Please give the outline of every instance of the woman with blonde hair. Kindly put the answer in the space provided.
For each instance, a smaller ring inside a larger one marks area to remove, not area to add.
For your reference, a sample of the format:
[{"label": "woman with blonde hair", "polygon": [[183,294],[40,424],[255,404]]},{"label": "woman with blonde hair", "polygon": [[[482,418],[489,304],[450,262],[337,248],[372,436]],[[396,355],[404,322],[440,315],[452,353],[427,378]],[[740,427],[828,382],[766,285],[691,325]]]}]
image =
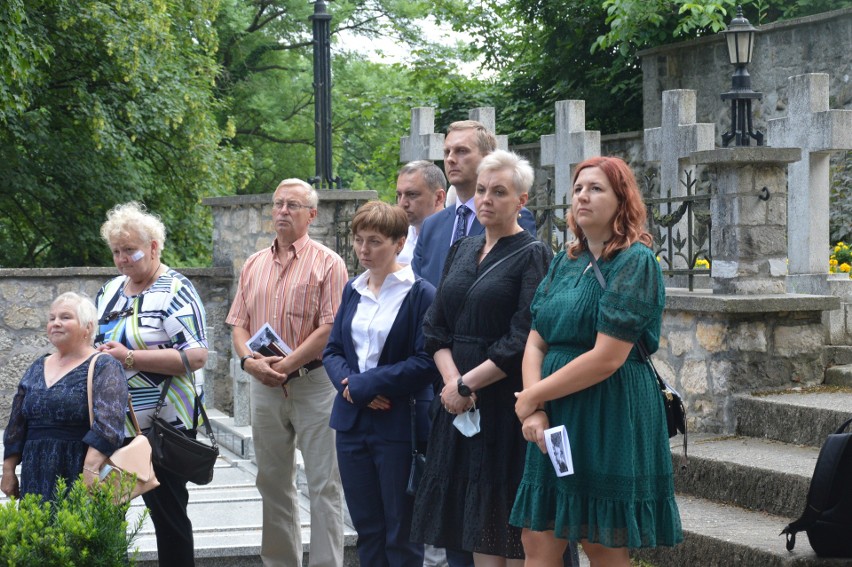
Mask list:
[{"label": "woman with blonde hair", "polygon": [[[88,484],[97,481],[100,468],[124,440],[124,418],[128,397],[127,384],[120,364],[109,357],[101,356],[95,362],[92,393],[93,420],[90,424],[87,380],[91,357],[97,353],[92,344],[97,322],[95,307],[89,298],[68,291],[57,297],[51,305],[46,331],[55,352],[38,359],[27,369],[14,396],[9,421],[4,433],[4,455],[2,480],[0,486],[5,495],[18,497],[30,493],[40,494],[44,500],[53,500],[57,478],[63,477],[68,488],[81,473]],[[22,470],[22,481],[18,480],[14,469],[20,462]]]},{"label": "woman with blonde hair", "polygon": [[[106,283],[97,294],[99,326],[96,342],[101,350],[122,363],[133,400],[133,407],[144,434],[150,427],[152,415],[167,377],[172,380],[160,416],[189,436],[194,437],[196,390],[193,377],[187,374],[180,351],[185,353],[191,372],[202,368],[207,359],[208,347],[205,331],[205,313],[200,297],[191,282],[184,276],[162,263],[161,256],[165,243],[165,228],[161,220],[135,201],[113,207],[101,229],[101,236],[111,249],[114,263],[121,274]],[[192,525],[187,515],[188,493],[185,479],[154,465],[160,486],[142,496],[150,511],[155,530],[160,567],[185,567],[194,565],[194,547]],[[128,427],[127,436],[135,433]]]}]

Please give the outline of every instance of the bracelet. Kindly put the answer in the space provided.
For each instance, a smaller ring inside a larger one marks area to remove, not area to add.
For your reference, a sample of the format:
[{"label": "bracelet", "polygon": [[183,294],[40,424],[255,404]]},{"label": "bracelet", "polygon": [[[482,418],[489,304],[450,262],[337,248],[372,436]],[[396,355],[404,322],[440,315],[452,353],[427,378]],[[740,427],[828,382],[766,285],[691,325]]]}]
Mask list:
[{"label": "bracelet", "polygon": [[240,358],[240,366],[241,370],[245,371],[245,363],[248,359],[252,359],[254,355],[250,354],[244,356]]},{"label": "bracelet", "polygon": [[89,468],[84,466],[83,469],[83,470],[91,473],[97,476],[100,474],[100,471]]},{"label": "bracelet", "polygon": [[132,350],[128,350],[128,351],[125,358],[124,365],[126,369],[132,369],[135,363],[134,356],[134,351]]}]

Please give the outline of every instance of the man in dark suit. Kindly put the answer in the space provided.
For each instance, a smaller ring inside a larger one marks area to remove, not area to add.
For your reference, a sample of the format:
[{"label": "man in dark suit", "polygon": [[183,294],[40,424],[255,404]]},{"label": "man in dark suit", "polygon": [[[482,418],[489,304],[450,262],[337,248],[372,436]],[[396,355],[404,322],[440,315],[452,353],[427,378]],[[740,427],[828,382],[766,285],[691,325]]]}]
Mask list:
[{"label": "man in dark suit", "polygon": [[[437,287],[442,274],[447,253],[452,243],[460,237],[485,233],[476,217],[473,203],[476,186],[478,166],[484,157],[496,149],[496,139],[493,133],[487,130],[480,122],[469,120],[451,123],[444,144],[444,164],[446,177],[456,190],[457,200],[455,204],[427,218],[423,223],[412,259],[412,267],[415,273]],[[519,224],[525,229],[535,234],[535,222],[531,212],[524,207],[520,214]]]}]

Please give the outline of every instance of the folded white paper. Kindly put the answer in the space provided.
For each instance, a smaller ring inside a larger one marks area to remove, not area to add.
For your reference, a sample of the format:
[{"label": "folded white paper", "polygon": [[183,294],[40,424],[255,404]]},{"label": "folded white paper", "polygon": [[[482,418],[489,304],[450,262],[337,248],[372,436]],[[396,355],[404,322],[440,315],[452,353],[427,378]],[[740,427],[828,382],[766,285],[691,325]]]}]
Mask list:
[{"label": "folded white paper", "polygon": [[566,429],[564,425],[560,425],[543,431],[547,450],[557,476],[561,477],[573,474],[574,471],[571,451]]}]

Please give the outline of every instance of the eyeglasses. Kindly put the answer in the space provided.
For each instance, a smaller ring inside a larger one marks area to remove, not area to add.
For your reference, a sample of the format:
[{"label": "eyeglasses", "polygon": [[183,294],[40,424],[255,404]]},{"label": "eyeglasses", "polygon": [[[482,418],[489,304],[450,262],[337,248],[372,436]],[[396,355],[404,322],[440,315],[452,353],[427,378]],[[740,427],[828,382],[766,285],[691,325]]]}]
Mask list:
[{"label": "eyeglasses", "polygon": [[134,311],[133,305],[123,310],[119,311],[114,311],[107,314],[102,318],[101,323],[108,323],[114,320],[125,317],[133,315]]},{"label": "eyeglasses", "polygon": [[308,205],[304,205],[296,202],[273,201],[273,210],[282,210],[285,208],[292,213],[293,212],[297,212],[303,209],[310,209],[314,207]]}]

